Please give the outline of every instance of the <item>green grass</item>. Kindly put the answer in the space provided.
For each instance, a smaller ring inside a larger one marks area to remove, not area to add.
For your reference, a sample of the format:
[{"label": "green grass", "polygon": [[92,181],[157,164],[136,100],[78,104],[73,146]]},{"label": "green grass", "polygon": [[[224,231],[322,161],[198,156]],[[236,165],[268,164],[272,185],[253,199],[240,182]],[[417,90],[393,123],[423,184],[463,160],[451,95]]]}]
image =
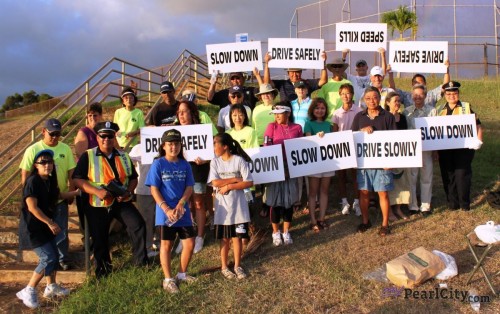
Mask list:
[{"label": "green grass", "polygon": [[[212,272],[206,270],[220,265],[218,245],[208,231],[205,248],[194,256],[188,272],[199,279],[192,285],[180,285],[181,293],[172,296],[161,289],[162,273],[158,264],[149,269],[130,267],[129,246],[121,246],[120,255],[114,258],[115,272],[108,278],[98,282],[94,279],[89,279],[60,304],[56,311],[63,313],[151,313],[158,312],[181,313],[405,313],[441,313],[472,312],[469,304],[454,300],[423,300],[382,297],[383,289],[393,286],[389,283],[363,279],[363,274],[374,271],[390,260],[422,245],[429,250],[438,249],[455,257],[459,271],[458,276],[446,282],[449,288],[468,291],[472,287],[477,289],[480,295],[492,295],[481,275],[476,274],[470,286],[465,284],[475,262],[466,245],[464,235],[472,231],[475,226],[489,220],[500,222],[500,212],[483,202],[469,212],[451,211],[445,210],[445,200],[438,166],[436,162],[434,174],[434,214],[427,218],[415,217],[408,221],[398,221],[392,224],[393,234],[384,238],[377,235],[377,227],[364,234],[355,233],[359,218],[353,215],[343,216],[338,213],[338,200],[335,179],[331,187],[330,206],[326,216],[331,225],[330,229],[315,234],[308,230],[309,218],[299,213],[295,214],[291,232],[295,242],[290,246],[276,248],[272,246],[270,232],[266,236],[264,244],[254,253],[245,258],[243,264],[250,274],[246,281],[227,281],[218,271]],[[476,198],[496,184],[500,173],[499,153],[500,149],[498,102],[500,94],[499,80],[472,80],[462,82],[461,99],[469,102],[481,119],[484,129],[484,146],[476,153],[473,165],[473,178],[472,197]],[[485,263],[485,268],[490,274],[500,269],[500,253],[497,249]],[[490,304],[481,304],[481,310],[493,313],[500,313],[500,303],[496,297]],[[432,279],[415,289],[422,291],[432,290],[439,282]],[[269,231],[269,221],[256,216],[255,222],[258,227]],[[201,105],[200,108],[214,117],[217,107]],[[379,212],[375,211],[370,214],[375,226],[380,224]],[[431,77],[428,82],[430,87],[440,84],[440,79]],[[500,290],[500,276],[495,276],[492,283]],[[404,87],[409,86],[409,79],[401,79],[398,83]],[[176,254],[173,260],[173,268],[177,269],[179,260]]]}]

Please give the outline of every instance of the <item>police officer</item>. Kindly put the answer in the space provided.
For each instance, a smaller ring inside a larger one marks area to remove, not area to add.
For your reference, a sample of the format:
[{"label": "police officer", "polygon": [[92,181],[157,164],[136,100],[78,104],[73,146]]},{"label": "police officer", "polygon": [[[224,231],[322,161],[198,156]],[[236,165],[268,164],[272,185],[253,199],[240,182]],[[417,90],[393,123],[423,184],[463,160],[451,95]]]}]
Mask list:
[{"label": "police officer", "polygon": [[97,123],[94,129],[97,135],[98,147],[87,150],[80,158],[73,174],[74,183],[85,193],[83,197],[86,205],[84,211],[87,218],[90,234],[93,240],[93,251],[96,264],[96,277],[99,278],[107,275],[112,271],[112,267],[108,241],[108,230],[113,217],[126,226],[127,231],[132,243],[133,259],[135,265],[145,265],[148,261],[145,244],[145,222],[132,202],[132,195],[137,183],[137,173],[128,155],[114,148],[116,133],[119,129],[117,124],[110,121],[105,121]]},{"label": "police officer", "polygon": [[[476,116],[476,121],[478,142],[473,147],[438,151],[441,174],[449,209],[455,210],[460,209],[467,211],[470,210],[470,196],[472,172],[471,166],[475,151],[481,147],[482,143],[482,129],[480,120]],[[459,100],[459,89],[461,84],[455,81],[451,81],[442,86],[446,103],[438,108],[437,112],[439,116],[469,114],[475,114],[469,103],[465,102]]]}]

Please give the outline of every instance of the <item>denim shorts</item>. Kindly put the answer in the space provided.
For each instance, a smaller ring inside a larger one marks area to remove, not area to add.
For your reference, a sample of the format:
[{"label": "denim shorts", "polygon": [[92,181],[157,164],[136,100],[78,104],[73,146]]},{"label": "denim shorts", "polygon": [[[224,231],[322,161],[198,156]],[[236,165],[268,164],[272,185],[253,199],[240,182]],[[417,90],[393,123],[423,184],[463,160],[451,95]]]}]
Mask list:
[{"label": "denim shorts", "polygon": [[35,267],[35,272],[39,274],[44,274],[44,276],[49,276],[55,271],[57,271],[59,259],[58,256],[58,251],[55,238],[54,239],[46,243],[41,246],[34,248],[33,250],[39,258],[39,262],[36,268]]},{"label": "denim shorts", "polygon": [[196,194],[205,194],[207,190],[207,184],[205,183],[199,182],[195,182],[194,186],[193,187],[193,192]]},{"label": "denim shorts", "polygon": [[375,169],[357,169],[357,177],[358,189],[361,190],[374,191],[379,192],[386,191],[390,191],[394,189],[393,174],[391,170]]}]

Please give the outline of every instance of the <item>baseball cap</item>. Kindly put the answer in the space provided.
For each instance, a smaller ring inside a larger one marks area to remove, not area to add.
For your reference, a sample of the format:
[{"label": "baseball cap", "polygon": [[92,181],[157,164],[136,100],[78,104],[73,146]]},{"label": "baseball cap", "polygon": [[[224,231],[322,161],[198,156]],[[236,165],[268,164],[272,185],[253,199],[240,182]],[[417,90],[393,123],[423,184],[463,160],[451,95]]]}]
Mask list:
[{"label": "baseball cap", "polygon": [[161,93],[165,93],[170,91],[174,91],[175,89],[172,83],[168,81],[165,81],[161,83],[160,90]]},{"label": "baseball cap", "polygon": [[380,76],[384,76],[382,68],[379,66],[375,66],[371,69],[370,74],[372,76],[378,75]]},{"label": "baseball cap", "polygon": [[168,142],[181,142],[181,134],[178,130],[174,129],[170,129],[170,130],[165,131],[162,136],[161,140],[163,143]]},{"label": "baseball cap", "polygon": [[60,121],[54,118],[49,118],[51,119],[46,120],[44,127],[46,129],[50,132],[59,131],[61,131],[62,128],[61,123]]}]

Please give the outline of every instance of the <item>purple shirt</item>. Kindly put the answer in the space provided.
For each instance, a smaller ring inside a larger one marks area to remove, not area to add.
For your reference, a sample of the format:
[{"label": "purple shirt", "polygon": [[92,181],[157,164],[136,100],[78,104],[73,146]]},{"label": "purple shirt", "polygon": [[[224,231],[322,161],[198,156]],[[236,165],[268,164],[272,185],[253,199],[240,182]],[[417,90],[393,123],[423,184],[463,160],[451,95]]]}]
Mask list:
[{"label": "purple shirt", "polygon": [[98,146],[97,137],[96,133],[91,129],[85,126],[80,129],[86,136],[88,141],[88,145],[87,149],[91,149]]}]

